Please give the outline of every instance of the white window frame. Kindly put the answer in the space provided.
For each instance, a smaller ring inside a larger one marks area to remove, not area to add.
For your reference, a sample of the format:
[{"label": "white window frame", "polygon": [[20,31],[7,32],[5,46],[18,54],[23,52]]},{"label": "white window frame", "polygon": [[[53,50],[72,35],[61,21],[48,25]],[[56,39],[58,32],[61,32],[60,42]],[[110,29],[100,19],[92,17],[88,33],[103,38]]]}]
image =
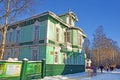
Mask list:
[{"label": "white window frame", "polygon": [[56,24],[56,41],[59,42],[60,40],[60,24],[58,24],[60,23]]},{"label": "white window frame", "polygon": [[[38,59],[39,51],[38,47],[32,47],[31,52],[32,59],[33,61],[37,61]],[[34,53],[34,51],[37,51],[37,53]],[[35,56],[34,57],[34,55],[35,55]]]},{"label": "white window frame", "polygon": [[[54,64],[59,64],[60,56],[60,52],[61,48],[59,47],[55,47],[54,50]],[[55,62],[56,53],[55,55],[56,52],[57,54],[57,58],[58,56],[57,62]]]},{"label": "white window frame", "polygon": [[[55,64],[59,64],[59,52],[55,52],[54,55],[54,62]],[[56,55],[56,53],[57,53],[57,54]],[[57,58],[58,59],[56,59],[56,58]],[[56,61],[57,60],[57,63]]]},{"label": "white window frame", "polygon": [[[34,27],[33,34],[33,41],[39,41],[40,35],[40,22],[38,21],[36,21],[33,26]],[[37,28],[39,29],[36,29]],[[36,33],[36,31],[37,31],[37,32]]]}]

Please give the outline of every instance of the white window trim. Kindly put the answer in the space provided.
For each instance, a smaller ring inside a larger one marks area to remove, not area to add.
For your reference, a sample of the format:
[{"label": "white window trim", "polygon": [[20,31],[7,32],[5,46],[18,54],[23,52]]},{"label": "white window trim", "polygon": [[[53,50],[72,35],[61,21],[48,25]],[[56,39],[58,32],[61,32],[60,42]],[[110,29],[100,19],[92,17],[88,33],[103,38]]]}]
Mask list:
[{"label": "white window trim", "polygon": [[[60,42],[60,28],[58,28],[56,26],[56,42]],[[57,30],[57,28],[58,29],[58,33]],[[58,37],[57,35],[58,34]],[[58,38],[58,39],[57,40],[57,38]]]},{"label": "white window trim", "polygon": [[[56,31],[58,28],[59,32],[58,31],[59,36],[58,37],[59,37],[58,41],[57,41],[57,36],[55,42],[56,41],[57,42],[60,42],[60,28],[61,28],[59,23],[55,25],[56,27]],[[56,34],[57,35],[57,31]]]},{"label": "white window trim", "polygon": [[[62,62],[63,64],[66,64],[66,60],[67,58],[66,53],[63,53],[62,56]],[[64,57],[65,59],[65,63],[64,62]]]},{"label": "white window trim", "polygon": [[[33,39],[31,40],[36,41],[35,38],[35,27],[38,26],[40,28],[40,22],[39,21],[35,21],[35,23],[33,25]],[[40,36],[40,29],[39,30],[39,38]]]},{"label": "white window trim", "polygon": [[59,52],[57,52],[58,60],[57,58],[58,62],[55,62],[55,58],[56,52],[54,54],[54,64],[59,64],[59,59],[60,61],[59,56]]},{"label": "white window trim", "polygon": [[[62,48],[58,47],[53,48],[55,49],[54,52],[54,64],[55,64],[59,64],[60,62],[60,49]],[[55,60],[55,52],[59,53],[58,54],[58,62],[56,63]]]},{"label": "white window trim", "polygon": [[38,59],[39,51],[39,47],[31,47],[31,60],[33,60],[33,56],[32,58],[33,54],[33,50],[37,50],[37,61]]}]

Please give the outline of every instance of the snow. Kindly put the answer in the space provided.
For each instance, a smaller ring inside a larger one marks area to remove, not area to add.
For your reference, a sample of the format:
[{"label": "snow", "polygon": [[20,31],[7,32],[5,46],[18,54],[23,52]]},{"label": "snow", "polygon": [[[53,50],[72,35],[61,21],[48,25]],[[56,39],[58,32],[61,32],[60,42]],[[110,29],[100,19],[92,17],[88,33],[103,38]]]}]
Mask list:
[{"label": "snow", "polygon": [[86,74],[86,72],[78,73],[74,74],[62,75],[52,76],[46,77],[40,80],[120,80],[120,69],[119,69],[112,71],[107,71],[109,72],[105,71],[102,73],[99,72],[101,71],[98,71],[96,76],[91,77],[87,77]]}]

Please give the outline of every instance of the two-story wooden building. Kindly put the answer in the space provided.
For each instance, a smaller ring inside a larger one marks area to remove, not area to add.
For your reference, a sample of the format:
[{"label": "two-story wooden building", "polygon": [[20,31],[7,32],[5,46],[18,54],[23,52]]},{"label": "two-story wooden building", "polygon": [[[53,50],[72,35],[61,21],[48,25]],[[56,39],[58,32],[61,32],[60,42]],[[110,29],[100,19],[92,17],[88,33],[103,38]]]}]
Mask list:
[{"label": "two-story wooden building", "polygon": [[8,32],[7,31],[6,48],[4,58],[4,59],[8,59],[9,57],[14,58],[18,58],[18,60],[23,60],[21,59],[26,58],[29,60],[35,61],[39,60],[46,59],[46,75],[66,74],[70,73],[74,73],[82,71],[84,71],[85,66],[84,53],[82,50],[82,45],[86,36],[84,35],[83,30],[78,27],[75,26],[75,24],[78,20],[76,14],[71,11],[70,11],[66,13],[58,16],[53,13],[54,12],[46,12],[29,18],[15,23],[10,25]]}]

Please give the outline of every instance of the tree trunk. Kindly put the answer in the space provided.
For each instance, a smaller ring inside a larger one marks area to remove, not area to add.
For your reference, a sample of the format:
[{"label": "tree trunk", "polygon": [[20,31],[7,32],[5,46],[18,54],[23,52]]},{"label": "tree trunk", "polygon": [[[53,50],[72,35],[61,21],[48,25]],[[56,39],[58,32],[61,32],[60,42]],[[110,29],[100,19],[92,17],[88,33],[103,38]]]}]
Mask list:
[{"label": "tree trunk", "polygon": [[2,60],[4,55],[5,49],[6,36],[7,28],[9,26],[6,25],[3,30],[2,36],[2,40],[0,50],[0,60]]}]

